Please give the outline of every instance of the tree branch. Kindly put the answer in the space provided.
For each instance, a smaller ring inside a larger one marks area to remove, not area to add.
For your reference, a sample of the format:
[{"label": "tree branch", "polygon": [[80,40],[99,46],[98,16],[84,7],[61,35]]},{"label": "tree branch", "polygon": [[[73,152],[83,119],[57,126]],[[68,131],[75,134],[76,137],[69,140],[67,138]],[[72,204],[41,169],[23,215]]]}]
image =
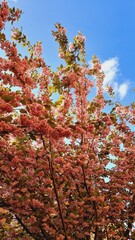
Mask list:
[{"label": "tree branch", "polygon": [[[54,170],[52,160],[53,159],[48,157],[50,156],[47,156],[48,160],[49,166],[51,177],[53,184],[54,191],[58,207],[59,211],[59,213],[61,220],[63,229],[65,236],[65,240],[68,240],[66,229],[64,219],[63,217],[61,208],[58,194],[56,185],[54,175]],[[45,151],[46,149],[46,147],[45,142],[41,134],[41,137],[43,144]],[[51,149],[51,143],[50,145],[50,152],[52,156]]]}]

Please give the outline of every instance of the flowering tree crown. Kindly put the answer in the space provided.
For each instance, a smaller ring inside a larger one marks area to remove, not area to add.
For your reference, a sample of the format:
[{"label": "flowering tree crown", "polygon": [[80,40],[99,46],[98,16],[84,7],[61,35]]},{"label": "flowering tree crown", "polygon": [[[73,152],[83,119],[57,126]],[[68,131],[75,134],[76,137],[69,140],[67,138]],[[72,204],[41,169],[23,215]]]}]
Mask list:
[{"label": "flowering tree crown", "polygon": [[[92,60],[92,68],[87,64],[85,58],[85,37],[80,33],[74,37],[73,43],[68,42],[66,31],[59,23],[55,25],[56,29],[52,33],[59,45],[59,56],[66,63],[60,65],[55,72],[47,65],[42,57],[42,44],[38,41],[33,47],[25,35],[16,28],[13,29],[12,41],[8,40],[3,30],[7,21],[13,22],[19,19],[21,13],[20,9],[10,9],[6,1],[2,1],[0,8],[0,47],[6,57],[0,57],[0,172],[0,235],[2,239],[50,239],[65,240],[80,239],[122,239],[135,238],[133,226],[135,214],[135,192],[134,188],[135,178],[135,139],[134,132],[130,129],[129,124],[135,124],[135,110],[134,105],[123,107],[120,103],[115,104],[109,113],[104,110],[106,105],[112,100],[105,101],[103,83],[105,77],[98,58],[94,56]],[[17,50],[18,42],[28,49],[28,55],[23,57]],[[89,95],[93,87],[96,87],[96,95],[90,102]],[[107,167],[110,162],[114,162],[115,168]],[[55,99],[56,92],[59,97],[56,101]]]}]

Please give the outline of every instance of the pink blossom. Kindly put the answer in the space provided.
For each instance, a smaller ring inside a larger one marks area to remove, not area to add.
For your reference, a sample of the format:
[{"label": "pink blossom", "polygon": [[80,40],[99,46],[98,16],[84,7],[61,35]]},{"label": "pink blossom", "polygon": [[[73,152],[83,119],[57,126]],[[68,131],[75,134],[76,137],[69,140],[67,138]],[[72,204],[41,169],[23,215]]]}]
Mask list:
[{"label": "pink blossom", "polygon": [[67,28],[61,27],[59,31],[60,31],[61,34],[66,34],[67,30],[65,29]]},{"label": "pink blossom", "polygon": [[74,49],[74,46],[71,42],[69,45],[69,50],[71,53]]},{"label": "pink blossom", "polygon": [[77,37],[76,35],[76,39],[79,41],[84,42],[86,41],[86,37],[82,35],[78,35]]},{"label": "pink blossom", "polygon": [[39,58],[41,56],[42,52],[42,46],[43,45],[39,44],[38,45],[34,47],[33,54],[34,52],[35,57]]},{"label": "pink blossom", "polygon": [[64,54],[65,53],[61,52],[59,53],[59,57],[63,59],[64,58]]}]

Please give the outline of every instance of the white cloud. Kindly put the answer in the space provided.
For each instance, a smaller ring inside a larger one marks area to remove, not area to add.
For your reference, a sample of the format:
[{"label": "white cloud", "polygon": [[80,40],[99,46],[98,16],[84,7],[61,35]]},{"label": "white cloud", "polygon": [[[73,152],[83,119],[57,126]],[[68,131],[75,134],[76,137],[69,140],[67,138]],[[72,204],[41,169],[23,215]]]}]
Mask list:
[{"label": "white cloud", "polygon": [[129,85],[129,80],[128,82],[124,82],[121,84],[120,85],[117,81],[118,75],[120,73],[119,68],[119,61],[117,57],[113,57],[115,58],[111,58],[105,61],[101,64],[102,69],[105,75],[104,83],[103,84],[104,90],[106,89],[106,85],[112,86],[112,89],[113,87],[115,93],[118,94],[119,98],[122,100],[126,95],[128,91]]},{"label": "white cloud", "polygon": [[125,82],[125,83],[120,84],[118,89],[118,93],[121,100],[125,97],[128,91],[129,86],[129,82]]},{"label": "white cloud", "polygon": [[105,75],[104,84],[104,86],[108,84],[110,85],[116,78],[117,74],[119,70],[119,65],[118,58],[116,57],[112,58],[111,58],[103,62],[101,66],[103,71],[104,71]]}]

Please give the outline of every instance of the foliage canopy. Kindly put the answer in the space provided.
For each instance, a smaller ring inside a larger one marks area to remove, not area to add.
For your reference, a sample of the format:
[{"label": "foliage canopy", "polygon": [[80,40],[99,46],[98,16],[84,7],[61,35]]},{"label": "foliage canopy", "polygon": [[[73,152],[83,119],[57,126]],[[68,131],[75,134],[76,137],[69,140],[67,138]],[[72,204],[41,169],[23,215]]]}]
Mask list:
[{"label": "foliage canopy", "polygon": [[[65,64],[59,66],[55,72],[47,65],[42,57],[42,45],[38,41],[33,47],[25,35],[14,27],[12,37],[13,41],[8,40],[3,30],[7,21],[12,23],[20,18],[21,10],[9,7],[6,1],[2,1],[0,8],[0,49],[5,52],[5,57],[0,57],[0,176],[0,239],[39,239],[56,240],[85,239],[108,239],[134,239],[135,235],[133,227],[135,211],[135,136],[129,125],[135,125],[135,105],[123,107],[120,103],[115,103],[108,114],[104,109],[111,100],[105,101],[103,83],[104,77],[98,57],[93,56],[91,68],[85,63],[85,37],[80,33],[74,37],[74,42],[69,44],[66,34],[66,29],[59,24],[55,25],[56,29],[52,33],[59,45],[59,57],[64,60]],[[28,55],[23,57],[17,50],[18,43],[28,49]],[[94,86],[97,90],[95,97],[90,101],[88,96]],[[115,162],[115,167],[109,169],[108,165],[111,162]],[[55,101],[54,94],[58,93],[59,99]],[[112,95],[112,90],[109,86],[108,90]]]}]

